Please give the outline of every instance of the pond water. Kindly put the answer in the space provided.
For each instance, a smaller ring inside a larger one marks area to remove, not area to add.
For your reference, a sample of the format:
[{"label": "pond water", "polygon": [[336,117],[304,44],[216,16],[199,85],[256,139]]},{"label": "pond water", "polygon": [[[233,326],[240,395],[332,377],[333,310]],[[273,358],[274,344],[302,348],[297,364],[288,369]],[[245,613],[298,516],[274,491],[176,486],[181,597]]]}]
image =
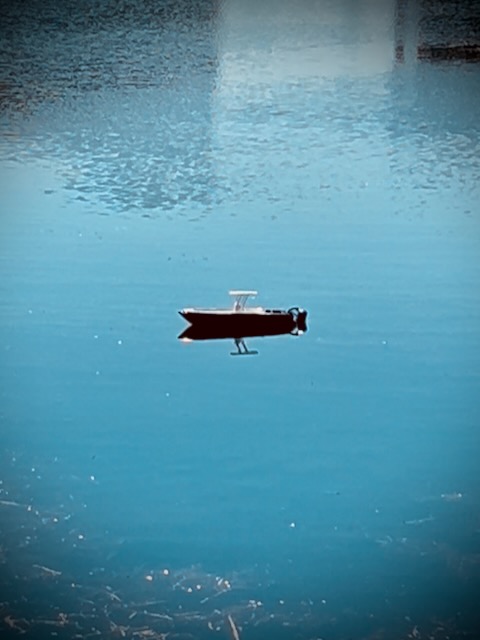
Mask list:
[{"label": "pond water", "polygon": [[[478,638],[480,575],[480,374],[479,67],[476,62],[417,60],[417,44],[443,45],[478,37],[479,3],[341,2],[257,3],[246,1],[29,2],[2,7],[1,105],[0,530],[0,625],[2,637],[219,639]],[[309,311],[306,334],[248,339],[248,346],[259,354],[236,358],[232,341],[181,342],[177,338],[186,325],[176,311],[189,306],[225,306],[231,288],[258,289],[257,304],[278,309],[299,305]]]}]

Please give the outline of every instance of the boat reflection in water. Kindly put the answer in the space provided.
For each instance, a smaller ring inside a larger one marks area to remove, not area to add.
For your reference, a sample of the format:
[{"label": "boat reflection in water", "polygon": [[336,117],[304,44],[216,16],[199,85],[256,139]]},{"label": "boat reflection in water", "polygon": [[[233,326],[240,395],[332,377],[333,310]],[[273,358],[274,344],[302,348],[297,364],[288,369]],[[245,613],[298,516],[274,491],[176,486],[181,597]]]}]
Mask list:
[{"label": "boat reflection in water", "polygon": [[248,297],[257,295],[255,291],[239,291],[235,290],[228,293],[235,298],[233,307],[224,309],[206,308],[186,308],[178,312],[191,324],[180,334],[179,339],[185,341],[196,340],[233,339],[237,350],[230,355],[255,355],[257,351],[249,350],[245,343],[245,338],[292,334],[299,335],[307,331],[306,320],[307,312],[299,307],[292,307],[287,310],[275,309],[266,309],[262,307],[246,307]]}]

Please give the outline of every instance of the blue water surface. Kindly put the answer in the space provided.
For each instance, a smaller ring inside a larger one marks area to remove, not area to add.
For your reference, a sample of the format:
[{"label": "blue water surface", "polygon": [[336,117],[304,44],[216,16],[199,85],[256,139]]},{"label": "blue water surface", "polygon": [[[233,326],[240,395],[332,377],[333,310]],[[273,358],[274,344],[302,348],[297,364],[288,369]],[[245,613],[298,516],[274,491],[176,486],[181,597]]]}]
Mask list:
[{"label": "blue water surface", "polygon": [[[2,637],[49,638],[234,638],[250,639],[478,638],[480,580],[480,376],[479,67],[475,61],[416,59],[417,44],[443,46],[477,36],[478,2],[461,5],[399,2],[196,2],[30,2],[2,8],[0,179],[1,183],[0,452],[0,623]],[[187,306],[225,306],[229,288],[258,289],[258,304],[279,309],[299,305],[308,309],[308,330],[304,335],[249,339],[247,345],[259,355],[231,358],[231,341],[183,342],[176,339],[186,325],[176,311]]]}]

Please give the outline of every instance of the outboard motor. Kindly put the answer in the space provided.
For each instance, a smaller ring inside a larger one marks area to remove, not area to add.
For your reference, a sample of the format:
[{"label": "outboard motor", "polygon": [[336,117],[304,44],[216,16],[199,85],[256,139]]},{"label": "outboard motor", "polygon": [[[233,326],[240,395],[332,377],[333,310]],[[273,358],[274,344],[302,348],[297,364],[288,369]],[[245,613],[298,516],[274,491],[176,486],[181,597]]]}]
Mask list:
[{"label": "outboard motor", "polygon": [[307,330],[306,318],[307,316],[307,311],[302,309],[299,309],[296,321],[297,323],[297,327],[298,331],[306,332]]},{"label": "outboard motor", "polygon": [[297,334],[300,332],[304,333],[307,329],[306,322],[307,311],[304,310],[297,307],[293,307],[288,310],[288,312],[292,316],[295,326],[292,333]]}]

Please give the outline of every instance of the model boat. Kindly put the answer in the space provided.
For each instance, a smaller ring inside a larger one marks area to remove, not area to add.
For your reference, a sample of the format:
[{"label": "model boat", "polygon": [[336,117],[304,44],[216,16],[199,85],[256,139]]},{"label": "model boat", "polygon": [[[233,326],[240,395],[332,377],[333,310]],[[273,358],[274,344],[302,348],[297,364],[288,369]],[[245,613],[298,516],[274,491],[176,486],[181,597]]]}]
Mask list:
[{"label": "model boat", "polygon": [[191,324],[179,338],[202,339],[227,338],[241,338],[257,336],[276,335],[289,333],[297,335],[306,331],[306,320],[307,312],[299,307],[292,307],[287,310],[247,306],[247,298],[257,296],[257,291],[232,290],[228,294],[234,298],[233,305],[229,308],[184,308],[179,313]]}]

